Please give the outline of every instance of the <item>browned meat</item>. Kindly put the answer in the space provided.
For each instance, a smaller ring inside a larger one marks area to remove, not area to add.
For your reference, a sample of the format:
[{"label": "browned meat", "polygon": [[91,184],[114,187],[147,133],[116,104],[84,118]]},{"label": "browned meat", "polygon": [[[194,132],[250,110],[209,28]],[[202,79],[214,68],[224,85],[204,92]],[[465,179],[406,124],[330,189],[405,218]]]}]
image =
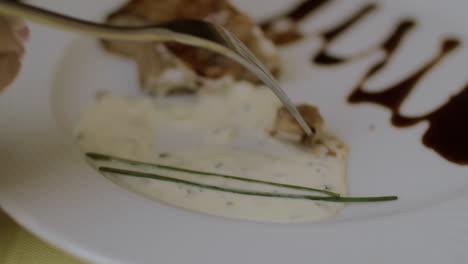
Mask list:
[{"label": "browned meat", "polygon": [[[240,65],[233,61],[220,55],[204,50],[175,43],[137,43],[113,41],[104,41],[104,47],[109,51],[133,58],[139,67],[140,81],[142,89],[155,93],[164,94],[171,90],[180,88],[194,90],[214,79],[229,75],[238,80],[245,80],[257,83],[257,78]],[[201,19],[224,26],[246,44],[261,61],[275,74],[279,73],[280,60],[274,44],[266,38],[260,28],[252,19],[241,13],[225,0],[131,0],[127,4],[118,9],[107,18],[107,23],[119,25],[145,25],[162,23],[177,19]]]},{"label": "browned meat", "polygon": [[279,132],[290,134],[299,135],[301,138],[301,142],[307,145],[311,145],[313,143],[313,139],[319,134],[320,134],[324,121],[320,113],[318,108],[314,106],[305,104],[296,105],[298,110],[303,117],[306,122],[313,132],[313,136],[307,136],[293,117],[286,109],[284,106],[278,109],[272,131],[270,132],[273,137]]}]

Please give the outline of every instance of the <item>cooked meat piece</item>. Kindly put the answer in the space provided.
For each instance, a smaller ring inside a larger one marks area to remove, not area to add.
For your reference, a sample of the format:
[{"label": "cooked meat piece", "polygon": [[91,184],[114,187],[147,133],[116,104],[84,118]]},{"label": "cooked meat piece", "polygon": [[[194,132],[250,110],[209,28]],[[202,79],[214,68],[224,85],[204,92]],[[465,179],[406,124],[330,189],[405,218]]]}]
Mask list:
[{"label": "cooked meat piece", "polygon": [[[221,55],[205,50],[176,43],[137,43],[117,41],[103,41],[105,48],[109,51],[133,58],[138,66],[140,77],[141,88],[154,93],[165,94],[171,90],[179,88],[194,90],[214,79],[230,76],[237,80],[245,80],[253,82],[258,82],[255,76],[239,64]],[[253,20],[241,13],[225,0],[131,0],[127,4],[117,10],[106,19],[108,23],[116,25],[146,25],[163,23],[177,19],[200,19],[223,26],[239,38],[267,67],[270,71],[278,75],[280,62],[278,53],[273,43],[265,37],[259,26],[257,26]]]},{"label": "cooked meat piece", "polygon": [[288,18],[279,18],[263,22],[261,26],[264,32],[264,34],[276,44],[279,45],[285,45],[296,41],[303,38],[305,36],[300,31],[296,22]]},{"label": "cooked meat piece", "polygon": [[298,135],[301,137],[301,142],[307,145],[312,145],[314,139],[321,131],[324,121],[320,113],[318,108],[314,106],[305,104],[301,104],[296,106],[299,112],[303,117],[307,124],[311,129],[313,133],[311,136],[307,136],[300,126],[291,114],[287,110],[284,106],[278,109],[272,131],[270,132],[273,137],[279,132]]}]

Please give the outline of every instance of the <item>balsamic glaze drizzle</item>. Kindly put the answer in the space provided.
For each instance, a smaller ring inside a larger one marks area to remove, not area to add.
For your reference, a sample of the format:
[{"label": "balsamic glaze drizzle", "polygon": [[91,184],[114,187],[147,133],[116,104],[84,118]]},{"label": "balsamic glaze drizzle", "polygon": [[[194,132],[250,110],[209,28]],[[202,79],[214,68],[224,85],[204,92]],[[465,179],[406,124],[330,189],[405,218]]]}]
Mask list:
[{"label": "balsamic glaze drizzle", "polygon": [[[352,91],[348,98],[348,103],[372,103],[385,107],[391,111],[391,123],[398,127],[408,127],[423,121],[429,122],[429,127],[423,136],[422,141],[424,145],[433,150],[449,161],[462,165],[468,165],[468,85],[459,93],[453,96],[443,105],[434,111],[420,117],[409,117],[400,113],[400,107],[412,91],[423,78],[446,57],[457,49],[463,43],[455,38],[447,38],[442,40],[439,52],[408,76],[377,93],[365,91],[364,87],[368,80],[385,69],[412,29],[416,27],[416,21],[412,19],[404,19],[397,22],[394,29],[377,47],[385,53],[384,57],[370,67]],[[297,24],[333,0],[306,0],[285,13],[261,23],[262,27],[278,46],[300,41],[304,35],[298,30]],[[331,54],[328,49],[338,37],[349,30],[359,22],[378,9],[377,3],[369,3],[340,22],[329,30],[323,32],[319,35],[324,41],[318,52],[312,56],[312,63],[325,66],[339,65],[354,60],[353,56],[347,58]],[[292,25],[288,31],[275,33],[271,31],[275,22],[286,19]]]}]

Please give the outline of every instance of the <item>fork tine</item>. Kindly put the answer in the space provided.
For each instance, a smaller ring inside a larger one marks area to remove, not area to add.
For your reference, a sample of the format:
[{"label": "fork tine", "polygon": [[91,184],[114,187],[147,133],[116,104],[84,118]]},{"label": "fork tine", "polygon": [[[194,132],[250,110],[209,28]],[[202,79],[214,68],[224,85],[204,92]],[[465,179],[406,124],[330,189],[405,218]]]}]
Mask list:
[{"label": "fork tine", "polygon": [[274,92],[287,109],[293,116],[300,125],[304,131],[307,135],[311,135],[312,131],[294,105],[283,90],[281,88],[278,83],[275,79],[273,75],[268,71],[266,67],[236,36],[232,34],[224,28],[220,27],[223,34],[231,39],[231,43],[234,43],[237,49],[235,49],[242,57],[250,62],[256,66],[262,71],[264,75],[268,80],[263,79],[261,76],[256,76],[266,83],[269,88]]}]

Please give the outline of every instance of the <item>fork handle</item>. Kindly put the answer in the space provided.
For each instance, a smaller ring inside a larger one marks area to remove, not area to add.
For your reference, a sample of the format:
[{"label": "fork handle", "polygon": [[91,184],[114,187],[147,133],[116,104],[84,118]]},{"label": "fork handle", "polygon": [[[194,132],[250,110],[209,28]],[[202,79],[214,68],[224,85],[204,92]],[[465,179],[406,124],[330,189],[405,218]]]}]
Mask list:
[{"label": "fork handle", "polygon": [[[66,30],[106,39],[138,41],[173,41],[188,45],[206,49],[222,54],[231,58],[245,66],[249,70],[256,73],[259,78],[273,91],[297,121],[307,135],[312,135],[312,132],[297,109],[262,63],[238,40],[224,29],[206,26],[202,30],[197,32],[198,37],[189,34],[194,28],[187,28],[187,23],[145,26],[141,27],[133,27],[117,26],[91,22],[75,18],[23,3],[6,0],[0,0],[0,13],[11,16],[19,17],[42,24]],[[189,23],[202,23],[195,20]]]},{"label": "fork handle", "polygon": [[65,30],[105,39],[143,41],[164,41],[171,40],[175,37],[170,37],[174,32],[164,28],[159,28],[156,26],[152,26],[152,33],[148,32],[148,27],[127,27],[110,25],[83,20],[30,5],[18,2],[4,0],[0,0],[0,13],[5,15],[18,17],[41,24]]},{"label": "fork handle", "polygon": [[[208,37],[202,38],[192,35],[183,28],[172,25],[128,26],[118,26],[88,21],[76,18],[48,10],[23,3],[5,0],[0,0],[0,14],[18,17],[38,23],[64,30],[92,36],[104,39],[115,40],[140,41],[159,41],[163,42],[170,41],[206,49],[222,54],[244,64],[244,59],[239,56],[236,52],[223,45],[214,37]],[[216,34],[207,34],[211,36],[216,36]]]}]

